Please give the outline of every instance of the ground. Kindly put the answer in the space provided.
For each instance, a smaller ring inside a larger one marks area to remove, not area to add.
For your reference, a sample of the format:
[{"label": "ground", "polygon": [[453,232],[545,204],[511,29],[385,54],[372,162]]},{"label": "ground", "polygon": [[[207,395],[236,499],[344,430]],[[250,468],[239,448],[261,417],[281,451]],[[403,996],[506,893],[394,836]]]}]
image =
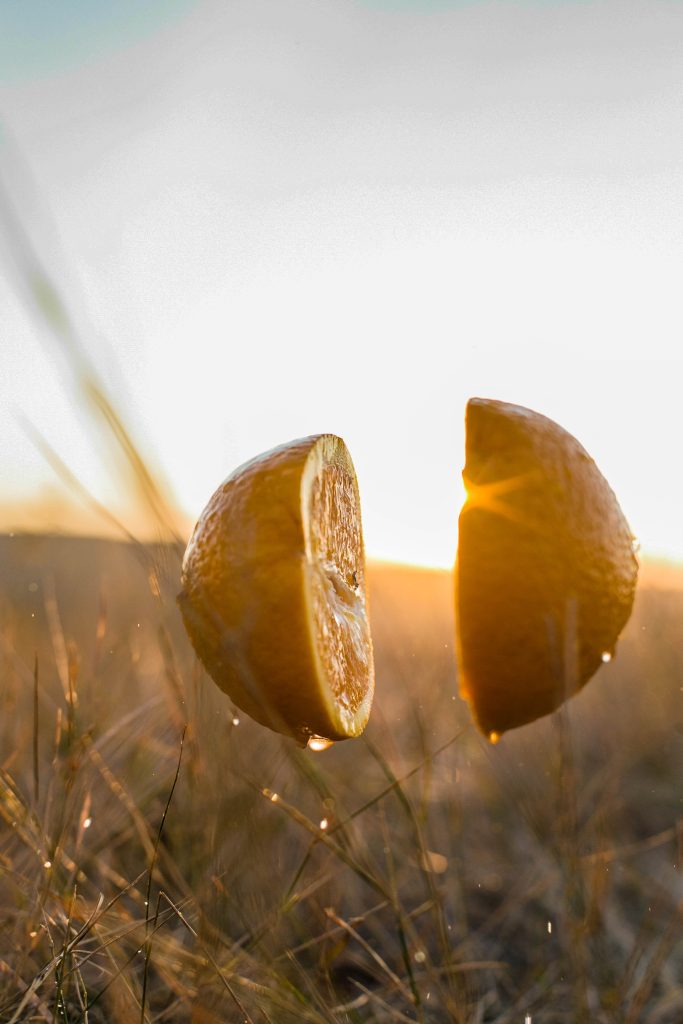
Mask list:
[{"label": "ground", "polygon": [[175,607],[180,562],[176,550],[73,538],[0,537],[0,1021],[167,1022],[425,1022],[676,1024],[683,1019],[683,794],[680,783],[683,760],[683,596],[676,574],[647,576],[616,657],[560,714],[508,734],[494,747],[478,735],[456,690],[450,573],[374,564],[370,568],[370,604],[377,665],[377,694],[370,726],[363,737],[315,754],[252,723],[206,677],[195,660]]}]

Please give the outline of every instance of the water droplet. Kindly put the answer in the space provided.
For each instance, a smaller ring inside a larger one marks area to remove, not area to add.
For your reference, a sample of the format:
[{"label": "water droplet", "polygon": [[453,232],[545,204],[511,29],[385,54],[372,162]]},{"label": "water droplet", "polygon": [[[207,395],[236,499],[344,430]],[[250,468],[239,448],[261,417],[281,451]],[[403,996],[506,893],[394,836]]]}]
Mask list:
[{"label": "water droplet", "polygon": [[494,745],[498,743],[501,737],[500,734],[495,731],[491,731],[488,735],[489,741]]},{"label": "water droplet", "polygon": [[232,722],[233,726],[237,726],[241,723],[239,717],[235,716],[232,718]]},{"label": "water droplet", "polygon": [[319,825],[320,829],[324,831],[328,828],[329,823],[327,818],[324,818],[320,821]]},{"label": "water droplet", "polygon": [[317,735],[311,735],[308,740],[307,746],[309,750],[316,752],[321,752],[327,750],[333,745],[333,741]]},{"label": "water droplet", "polygon": [[418,963],[424,963],[426,959],[426,955],[424,951],[419,950],[414,953],[414,960]]},{"label": "water droplet", "polygon": [[611,652],[607,651],[604,651],[601,656],[602,661],[603,663],[607,663],[611,661],[613,656]]},{"label": "water droplet", "polygon": [[532,1024],[532,1018],[530,1014],[526,1014],[524,1022],[524,1024]]},{"label": "water droplet", "polygon": [[552,934],[552,922],[549,920],[547,923],[547,928],[548,934]]},{"label": "water droplet", "polygon": [[33,930],[29,932],[29,937],[34,938],[37,936],[37,931],[35,930]]},{"label": "water droplet", "polygon": [[83,828],[86,829],[90,828],[92,824],[92,818],[87,816],[83,822]]},{"label": "water droplet", "polygon": [[46,869],[50,869],[52,866],[52,862],[49,860],[45,860],[42,866]]},{"label": "water droplet", "polygon": [[279,798],[278,794],[275,792],[269,792],[268,794],[270,801],[274,803],[278,802]]}]

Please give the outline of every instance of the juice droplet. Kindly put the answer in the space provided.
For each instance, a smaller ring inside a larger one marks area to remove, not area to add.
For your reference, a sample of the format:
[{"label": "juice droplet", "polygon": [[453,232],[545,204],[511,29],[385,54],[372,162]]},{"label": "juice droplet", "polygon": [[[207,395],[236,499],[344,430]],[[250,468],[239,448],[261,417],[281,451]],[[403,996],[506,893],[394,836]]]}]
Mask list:
[{"label": "juice droplet", "polygon": [[317,735],[311,735],[308,740],[307,746],[309,750],[316,752],[324,751],[328,749],[333,745],[333,741]]},{"label": "juice droplet", "polygon": [[607,651],[604,651],[601,656],[602,661],[603,663],[607,663],[611,661],[613,656],[611,652]]}]

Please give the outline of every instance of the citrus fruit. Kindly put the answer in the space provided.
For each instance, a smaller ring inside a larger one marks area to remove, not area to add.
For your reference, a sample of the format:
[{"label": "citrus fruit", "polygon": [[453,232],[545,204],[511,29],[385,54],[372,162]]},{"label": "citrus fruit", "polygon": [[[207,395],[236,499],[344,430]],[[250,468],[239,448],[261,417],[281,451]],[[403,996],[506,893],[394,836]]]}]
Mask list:
[{"label": "citrus fruit", "polygon": [[494,740],[504,732],[548,714],[579,689],[614,652],[617,639],[629,617],[633,603],[638,569],[632,533],[609,485],[581,444],[557,423],[527,408],[475,397],[469,401],[466,414],[466,462],[463,472],[467,498],[460,514],[456,578],[457,649],[461,695],[467,700],[480,729]]},{"label": "citrus fruit", "polygon": [[179,605],[193,646],[210,675],[240,708],[260,723],[305,743],[310,736],[338,740],[359,735],[367,723],[374,689],[374,660],[366,606],[365,565],[358,486],[352,461],[343,440],[331,434],[321,434],[290,442],[259,456],[237,469],[215,492],[198,521],[184,557]]}]

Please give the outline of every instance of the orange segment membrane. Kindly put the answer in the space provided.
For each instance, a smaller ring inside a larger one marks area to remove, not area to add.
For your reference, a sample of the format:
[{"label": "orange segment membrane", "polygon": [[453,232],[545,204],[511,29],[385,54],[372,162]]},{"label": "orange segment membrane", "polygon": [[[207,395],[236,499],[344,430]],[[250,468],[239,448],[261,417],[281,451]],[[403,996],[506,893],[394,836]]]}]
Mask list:
[{"label": "orange segment membrane", "polygon": [[368,680],[371,672],[371,644],[365,602],[364,558],[358,502],[355,480],[344,466],[336,462],[325,463],[312,482],[310,494],[310,537],[312,560],[310,578],[315,629],[319,655],[325,671],[329,687],[343,717],[355,715],[367,693]]}]

